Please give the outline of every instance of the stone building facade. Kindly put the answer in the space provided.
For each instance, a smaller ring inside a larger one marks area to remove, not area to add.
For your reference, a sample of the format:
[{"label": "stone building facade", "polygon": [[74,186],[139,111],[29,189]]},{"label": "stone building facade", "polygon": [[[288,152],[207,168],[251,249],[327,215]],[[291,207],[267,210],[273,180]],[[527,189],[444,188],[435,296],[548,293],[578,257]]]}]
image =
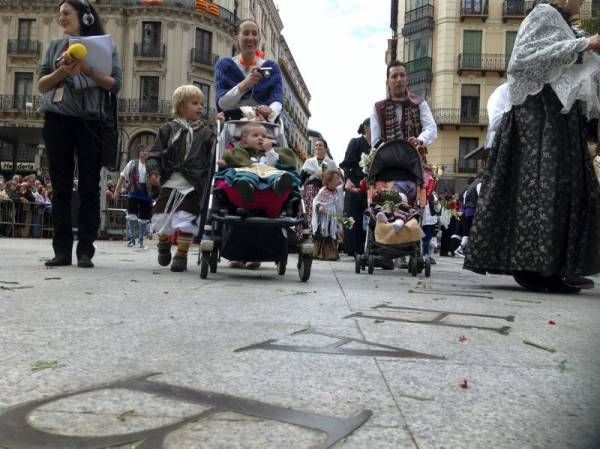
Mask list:
[{"label": "stone building facade", "polygon": [[[236,51],[234,37],[239,18],[252,17],[261,25],[263,50],[284,65],[288,90],[300,89],[303,93],[292,98],[288,94],[289,101],[305,100],[301,107],[305,118],[291,122],[295,126],[301,126],[300,131],[292,127],[289,132],[299,142],[308,120],[308,91],[285,43],[280,44],[283,25],[272,0],[98,0],[92,3],[103,19],[106,32],[112,36],[120,54],[123,71],[123,85],[119,97],[119,113],[122,161],[131,159],[138,143],[152,143],[158,127],[170,117],[172,92],[180,85],[191,83],[198,85],[204,93],[206,118],[213,121],[215,114],[214,66],[219,57],[232,55]],[[47,166],[41,134],[42,116],[36,112],[41,98],[37,91],[38,67],[50,41],[64,36],[57,22],[58,1],[52,0],[0,0],[0,50],[0,66],[7,68],[0,72],[0,172],[11,173],[16,162],[17,172],[29,172]],[[296,106],[287,104],[286,111]]]},{"label": "stone building facade", "polygon": [[[489,97],[496,87],[506,80],[506,69],[519,25],[534,2],[528,0],[392,0],[391,23],[393,35],[388,44],[387,60],[396,59],[406,62],[409,75],[409,89],[427,99],[439,128],[439,138],[429,149],[428,160],[435,164],[443,165],[446,175],[446,189],[458,191],[466,184],[466,179],[476,173],[481,164],[477,160],[465,157],[484,144],[488,122],[486,107]],[[589,18],[592,14],[592,0],[586,0],[581,11],[581,19]]]}]

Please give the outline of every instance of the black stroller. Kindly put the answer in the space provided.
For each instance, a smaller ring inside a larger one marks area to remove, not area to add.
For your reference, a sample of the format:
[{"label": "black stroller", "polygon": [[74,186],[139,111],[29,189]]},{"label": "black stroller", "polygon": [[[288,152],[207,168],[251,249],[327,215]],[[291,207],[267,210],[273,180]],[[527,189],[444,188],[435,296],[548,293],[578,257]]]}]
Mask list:
[{"label": "black stroller", "polygon": [[[403,257],[409,257],[408,266],[408,272],[415,276],[424,269],[426,278],[431,275],[431,265],[428,258],[423,259],[421,241],[423,233],[421,229],[423,213],[423,207],[426,203],[423,165],[420,154],[409,144],[403,140],[394,140],[385,143],[376,150],[367,178],[369,187],[368,198],[368,208],[364,214],[368,218],[364,254],[355,256],[355,272],[358,274],[366,268],[369,274],[373,274],[377,257],[392,259]],[[393,244],[378,241],[377,223],[375,215],[373,201],[376,196],[377,192],[394,189],[397,182],[410,183],[414,189],[414,200],[412,206],[419,209],[418,220],[414,218],[406,223],[399,233]]]},{"label": "black stroller", "polygon": [[[306,221],[304,204],[299,191],[293,191],[284,206],[282,215],[275,218],[266,217],[259,214],[239,215],[237,208],[230,203],[224,193],[213,185],[204,231],[200,245],[199,261],[201,278],[205,280],[209,271],[216,274],[219,260],[221,256],[229,260],[237,260],[249,262],[276,262],[278,275],[285,275],[290,249],[298,253],[297,269],[301,281],[306,282],[310,276],[313,254],[313,246],[310,230]],[[247,121],[227,121],[219,132],[217,144],[217,160],[221,159],[228,146],[236,144],[240,136],[240,129]],[[269,137],[277,141],[278,146],[287,146],[282,125],[266,122],[260,122],[266,129]],[[298,243],[294,228],[298,225],[302,225],[302,239]]]}]

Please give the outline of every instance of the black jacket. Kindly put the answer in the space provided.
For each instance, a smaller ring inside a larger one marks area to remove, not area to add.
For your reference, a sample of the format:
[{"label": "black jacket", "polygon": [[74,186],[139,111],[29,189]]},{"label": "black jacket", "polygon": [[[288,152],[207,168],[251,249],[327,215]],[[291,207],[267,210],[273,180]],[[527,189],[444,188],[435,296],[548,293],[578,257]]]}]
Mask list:
[{"label": "black jacket", "polygon": [[351,139],[347,148],[344,159],[340,165],[340,166],[344,171],[345,176],[351,180],[356,186],[366,176],[359,165],[362,154],[368,153],[370,150],[370,145],[364,137],[361,136],[356,138]]},{"label": "black jacket", "polygon": [[201,196],[209,190],[215,163],[215,135],[212,129],[204,125],[194,130],[193,139],[189,155],[184,159],[186,149],[185,145],[187,130],[182,130],[181,136],[175,142],[171,142],[171,136],[179,130],[180,125],[174,121],[169,121],[160,128],[154,144],[150,152],[149,160],[154,160],[158,165],[161,176],[161,185],[165,183],[174,172],[179,172],[195,189]]}]

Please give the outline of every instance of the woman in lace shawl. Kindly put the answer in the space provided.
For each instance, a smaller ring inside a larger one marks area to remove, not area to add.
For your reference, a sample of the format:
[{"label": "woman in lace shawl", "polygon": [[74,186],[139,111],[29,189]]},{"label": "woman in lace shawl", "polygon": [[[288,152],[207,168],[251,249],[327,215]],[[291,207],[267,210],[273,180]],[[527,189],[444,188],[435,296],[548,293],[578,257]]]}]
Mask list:
[{"label": "woman in lace shawl", "polygon": [[579,13],[582,0],[540,0],[520,26],[508,68],[508,106],[493,141],[488,169],[485,174],[465,260],[465,268],[480,273],[497,273],[513,275],[520,285],[538,291],[578,292],[580,288],[593,288],[593,281],[582,277],[600,272],[600,192],[586,147],[583,129],[586,119],[599,113],[598,97],[600,74],[600,36],[585,37],[581,31],[571,26],[570,20]]},{"label": "woman in lace shawl", "polygon": [[342,232],[342,226],[338,219],[343,214],[344,198],[343,186],[340,175],[337,170],[327,170],[323,175],[323,186],[314,198],[312,206],[312,211],[311,224],[313,233],[314,245],[314,251],[313,256],[321,260],[339,260],[338,248],[339,238]]}]

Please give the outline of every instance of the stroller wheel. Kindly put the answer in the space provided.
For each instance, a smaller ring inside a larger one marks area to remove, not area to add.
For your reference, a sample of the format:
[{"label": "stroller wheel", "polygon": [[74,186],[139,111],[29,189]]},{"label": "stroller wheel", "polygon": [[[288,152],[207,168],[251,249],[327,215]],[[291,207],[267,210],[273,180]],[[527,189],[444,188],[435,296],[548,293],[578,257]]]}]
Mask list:
[{"label": "stroller wheel", "polygon": [[426,277],[430,277],[431,275],[431,262],[429,258],[426,258],[425,263],[425,269],[424,267]]},{"label": "stroller wheel", "polygon": [[299,276],[301,281],[306,282],[310,278],[310,274],[312,262],[312,256],[308,255],[299,256],[298,267]]},{"label": "stroller wheel", "polygon": [[410,256],[408,266],[408,270],[411,275],[412,273],[412,276],[416,276],[418,273],[418,261],[416,257],[414,256]]},{"label": "stroller wheel", "polygon": [[213,250],[210,254],[210,264],[209,268],[211,273],[216,273],[217,271],[217,267],[219,259],[219,255],[217,250],[213,248]]},{"label": "stroller wheel", "polygon": [[202,251],[200,262],[200,278],[202,279],[206,279],[208,274],[210,264],[211,252],[207,251]]},{"label": "stroller wheel", "polygon": [[375,262],[375,258],[373,255],[369,255],[368,258],[368,274],[372,275],[374,271]]},{"label": "stroller wheel", "polygon": [[356,255],[354,256],[355,260],[355,272],[356,274],[360,274],[361,270],[361,266],[360,255]]}]

